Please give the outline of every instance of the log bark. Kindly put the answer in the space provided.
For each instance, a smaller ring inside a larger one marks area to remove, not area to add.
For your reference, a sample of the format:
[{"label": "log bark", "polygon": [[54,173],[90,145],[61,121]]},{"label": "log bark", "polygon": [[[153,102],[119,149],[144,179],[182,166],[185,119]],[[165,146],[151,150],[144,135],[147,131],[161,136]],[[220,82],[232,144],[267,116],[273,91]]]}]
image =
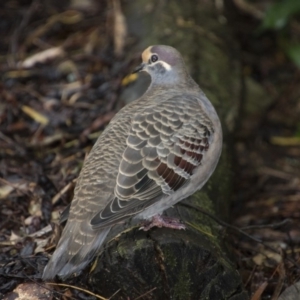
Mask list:
[{"label": "log bark", "polygon": [[233,261],[223,231],[216,222],[196,209],[183,205],[189,204],[203,209],[223,220],[229,220],[230,194],[232,183],[231,157],[232,135],[238,109],[240,86],[238,51],[221,11],[214,6],[214,1],[196,1],[192,0],[178,1],[139,0],[126,2],[124,7],[130,35],[140,41],[135,48],[137,52],[148,46],[155,44],[167,44],[176,47],[183,55],[193,77],[216,107],[222,122],[224,133],[224,148],[219,164],[213,176],[202,190],[183,202],[168,210],[166,214],[180,219],[187,225],[187,229],[183,231],[156,228],[146,232],[139,231],[137,224],[130,223],[125,226],[119,226],[112,232],[104,250],[95,262],[89,277],[89,283],[96,292],[108,298],[119,290],[114,299],[178,299],[235,299],[248,299]]}]

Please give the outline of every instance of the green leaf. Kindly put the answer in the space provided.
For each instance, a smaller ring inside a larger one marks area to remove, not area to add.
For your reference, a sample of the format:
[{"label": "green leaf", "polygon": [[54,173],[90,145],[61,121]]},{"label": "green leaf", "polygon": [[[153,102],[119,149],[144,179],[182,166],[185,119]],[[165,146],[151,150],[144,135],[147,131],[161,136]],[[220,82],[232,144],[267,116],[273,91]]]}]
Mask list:
[{"label": "green leaf", "polygon": [[287,48],[286,47],[286,52],[289,58],[300,68],[300,44],[297,44],[290,46]]},{"label": "green leaf", "polygon": [[265,17],[263,21],[262,27],[266,29],[280,29],[284,27],[287,23],[291,16],[300,12],[300,0],[284,0],[273,4],[267,12]]}]

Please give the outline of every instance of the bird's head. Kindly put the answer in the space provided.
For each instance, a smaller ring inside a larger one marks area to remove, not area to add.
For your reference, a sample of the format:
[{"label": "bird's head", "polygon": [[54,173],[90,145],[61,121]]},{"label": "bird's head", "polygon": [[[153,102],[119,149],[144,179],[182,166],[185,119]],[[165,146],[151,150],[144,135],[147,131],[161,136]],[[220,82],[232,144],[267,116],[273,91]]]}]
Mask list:
[{"label": "bird's head", "polygon": [[135,69],[133,73],[143,71],[148,72],[152,79],[152,83],[159,83],[164,84],[169,83],[173,83],[183,77],[181,76],[187,75],[182,57],[180,53],[174,48],[170,46],[158,45],[154,45],[156,46],[151,46],[144,50],[142,54],[142,63]]}]

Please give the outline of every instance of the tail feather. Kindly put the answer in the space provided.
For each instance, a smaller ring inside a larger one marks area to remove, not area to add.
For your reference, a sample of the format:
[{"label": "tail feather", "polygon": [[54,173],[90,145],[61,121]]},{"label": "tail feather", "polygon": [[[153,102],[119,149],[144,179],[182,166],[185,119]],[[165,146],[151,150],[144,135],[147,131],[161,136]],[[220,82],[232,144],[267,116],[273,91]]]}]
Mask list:
[{"label": "tail feather", "polygon": [[[82,233],[76,230],[77,234],[77,240],[74,231],[74,227],[72,228],[73,234],[68,234],[68,223],[59,242],[56,249],[47,265],[44,270],[42,278],[44,280],[50,280],[57,276],[58,276],[62,279],[66,279],[74,273],[79,273],[82,269],[88,265],[102,245],[110,229],[109,227],[97,231],[93,231],[91,236],[88,232]],[[93,238],[89,239],[92,235]],[[80,243],[77,242],[80,240]]]}]

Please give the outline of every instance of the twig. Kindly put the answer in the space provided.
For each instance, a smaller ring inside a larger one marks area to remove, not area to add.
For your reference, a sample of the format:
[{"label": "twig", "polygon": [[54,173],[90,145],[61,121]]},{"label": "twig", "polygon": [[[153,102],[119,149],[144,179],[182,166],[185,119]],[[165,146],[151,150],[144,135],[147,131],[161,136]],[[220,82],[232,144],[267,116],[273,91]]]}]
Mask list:
[{"label": "twig", "polygon": [[258,9],[253,5],[243,0],[233,0],[236,6],[244,12],[249,14],[259,20],[263,19],[265,14],[264,13]]},{"label": "twig", "polygon": [[121,289],[119,289],[111,296],[110,296],[109,300],[113,298],[116,294],[118,294]]},{"label": "twig", "polygon": [[97,298],[97,299],[106,300],[110,300],[107,298],[105,298],[97,294],[93,293],[88,290],[75,286],[66,284],[58,283],[49,283],[49,282],[46,284],[59,286],[71,288],[84,292]]},{"label": "twig", "polygon": [[157,289],[155,286],[154,288],[141,295],[134,299],[135,300],[139,299],[143,297],[148,294]]},{"label": "twig", "polygon": [[279,280],[278,278],[277,284],[273,293],[271,300],[275,300],[279,298],[279,296],[284,284],[286,274],[285,269],[285,267],[282,261],[277,267],[276,270],[277,271],[279,275]]},{"label": "twig", "polygon": [[292,223],[292,220],[290,219],[286,219],[282,221],[277,223],[261,225],[255,225],[247,226],[240,228],[243,230],[260,229],[269,228],[273,228],[273,229],[281,227],[289,223]]},{"label": "twig", "polygon": [[282,179],[286,180],[290,180],[296,177],[296,175],[286,173],[286,172],[281,171],[266,167],[263,167],[259,169],[259,173],[265,174],[268,175]]},{"label": "twig", "polygon": [[63,194],[64,195],[70,188],[71,186],[72,188],[73,183],[72,181],[70,182],[61,190],[51,199],[53,200],[51,200],[53,205],[57,203],[57,202]]}]

